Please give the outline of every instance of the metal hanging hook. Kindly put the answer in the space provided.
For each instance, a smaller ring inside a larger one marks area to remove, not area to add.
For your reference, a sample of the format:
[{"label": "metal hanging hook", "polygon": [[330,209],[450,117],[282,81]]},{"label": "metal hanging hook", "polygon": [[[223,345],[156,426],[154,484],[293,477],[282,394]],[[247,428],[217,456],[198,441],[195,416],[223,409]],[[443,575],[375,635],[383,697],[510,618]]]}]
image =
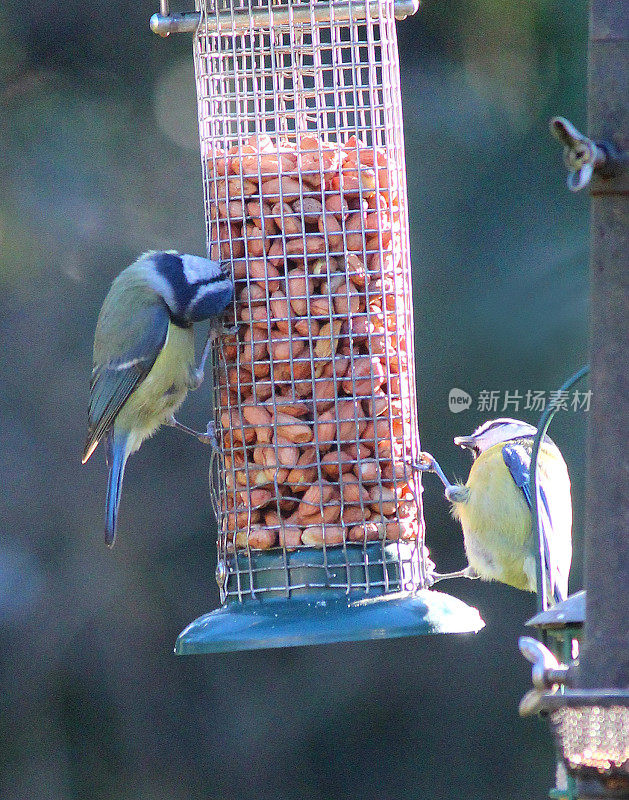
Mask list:
[{"label": "metal hanging hook", "polygon": [[611,142],[595,142],[580,132],[570,121],[563,117],[557,116],[550,119],[550,129],[553,136],[564,145],[564,160],[569,172],[567,180],[567,186],[571,191],[576,192],[585,187],[590,181],[595,171],[605,178],[615,177],[627,164],[627,154],[620,152]]}]

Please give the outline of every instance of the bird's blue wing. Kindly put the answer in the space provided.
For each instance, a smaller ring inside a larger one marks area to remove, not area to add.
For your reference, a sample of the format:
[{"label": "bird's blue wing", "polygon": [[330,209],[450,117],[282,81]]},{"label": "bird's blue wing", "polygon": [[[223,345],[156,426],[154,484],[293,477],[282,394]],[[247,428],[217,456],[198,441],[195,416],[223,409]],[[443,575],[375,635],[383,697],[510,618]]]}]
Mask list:
[{"label": "bird's blue wing", "polygon": [[135,344],[126,351],[105,363],[95,365],[90,386],[90,400],[88,414],[88,433],[83,455],[83,464],[88,459],[102,437],[112,426],[118,413],[130,395],[149,373],[166,341],[169,323],[169,317],[166,307],[162,305],[153,305],[139,308],[134,315],[133,323]]},{"label": "bird's blue wing", "polygon": [[[549,501],[541,480],[538,484],[539,498],[541,505],[538,509],[539,518],[543,541],[545,565],[545,572],[550,578],[550,590],[556,603],[565,599],[558,585],[556,570],[556,565],[553,561],[551,553],[551,547],[553,527]],[[532,509],[532,501],[529,484],[530,478],[531,452],[521,444],[515,443],[506,443],[503,447],[502,452],[504,461],[515,483],[522,491],[529,508]]]}]

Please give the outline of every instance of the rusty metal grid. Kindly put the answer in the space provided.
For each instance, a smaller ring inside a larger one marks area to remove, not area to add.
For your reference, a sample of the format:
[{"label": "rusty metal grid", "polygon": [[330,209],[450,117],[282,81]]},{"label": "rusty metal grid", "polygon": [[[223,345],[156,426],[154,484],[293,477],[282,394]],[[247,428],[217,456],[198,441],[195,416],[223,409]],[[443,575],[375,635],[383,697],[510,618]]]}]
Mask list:
[{"label": "rusty metal grid", "polygon": [[[201,5],[201,23],[194,45],[207,232],[210,256],[232,260],[235,289],[234,315],[239,334],[221,339],[213,355],[214,405],[221,453],[211,481],[213,500],[219,523],[218,562],[229,565],[223,596],[243,596],[257,582],[251,552],[272,547],[285,552],[306,546],[323,553],[322,585],[348,589],[391,586],[383,548],[397,540],[400,571],[413,576],[413,586],[425,586],[424,530],[419,475],[413,469],[419,450],[415,388],[411,279],[399,71],[392,0],[377,5],[365,1],[356,17],[335,21],[333,2],[310,4],[309,22],[295,22],[294,12],[305,5],[287,3],[289,24],[274,24],[272,6],[261,0],[249,9],[268,6],[268,26],[247,29],[223,23],[225,7]],[[378,540],[382,545],[381,578],[375,578],[365,559],[364,579],[349,578],[338,584],[325,572],[329,547],[341,547],[354,564],[356,546]],[[245,571],[233,554],[248,554]],[[321,21],[321,5],[329,6],[329,20]],[[414,587],[401,578],[395,589]],[[290,589],[288,566],[283,588]]]}]

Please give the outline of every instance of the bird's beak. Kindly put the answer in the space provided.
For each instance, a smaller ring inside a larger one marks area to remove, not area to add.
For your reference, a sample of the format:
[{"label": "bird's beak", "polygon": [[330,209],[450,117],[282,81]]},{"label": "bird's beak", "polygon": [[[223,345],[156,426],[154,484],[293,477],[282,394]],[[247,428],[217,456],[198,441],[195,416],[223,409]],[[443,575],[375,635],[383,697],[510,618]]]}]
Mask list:
[{"label": "bird's beak", "polygon": [[458,436],[453,438],[454,444],[462,448],[473,449],[475,442],[474,436]]}]

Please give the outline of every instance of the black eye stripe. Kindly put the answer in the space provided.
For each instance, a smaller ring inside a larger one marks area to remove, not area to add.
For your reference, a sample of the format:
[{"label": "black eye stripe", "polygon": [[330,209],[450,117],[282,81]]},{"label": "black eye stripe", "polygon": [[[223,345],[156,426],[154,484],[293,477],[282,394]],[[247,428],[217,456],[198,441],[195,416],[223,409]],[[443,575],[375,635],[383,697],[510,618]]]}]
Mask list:
[{"label": "black eye stripe", "polygon": [[194,287],[200,287],[213,284],[219,282],[225,281],[225,280],[229,279],[229,276],[225,274],[220,274],[211,278],[204,279],[193,284]]},{"label": "black eye stripe", "polygon": [[185,308],[195,294],[196,289],[187,282],[185,275],[182,260],[180,256],[164,252],[153,255],[153,261],[158,271],[168,282],[173,292],[176,304],[179,308]]}]

